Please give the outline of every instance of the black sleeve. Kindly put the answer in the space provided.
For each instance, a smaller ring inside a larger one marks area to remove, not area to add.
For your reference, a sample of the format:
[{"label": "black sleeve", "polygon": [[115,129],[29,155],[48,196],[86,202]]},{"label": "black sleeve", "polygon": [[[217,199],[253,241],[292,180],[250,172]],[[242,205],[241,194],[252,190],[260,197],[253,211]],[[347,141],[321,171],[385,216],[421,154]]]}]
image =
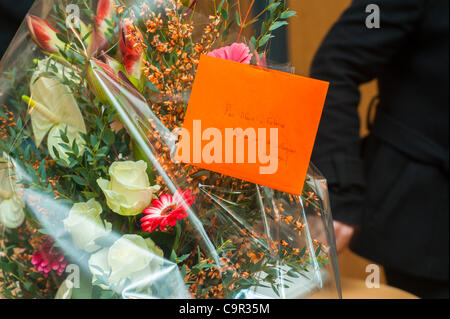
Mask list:
[{"label": "black sleeve", "polygon": [[[377,78],[383,68],[414,34],[415,29],[420,21],[426,0],[355,0],[329,32],[315,57],[312,67],[311,77],[330,82],[330,87],[312,158],[313,163],[319,168],[328,180],[333,215],[336,220],[356,225],[361,223],[365,186],[365,182],[360,152],[360,123],[357,110],[360,100],[359,85]],[[381,21],[380,28],[367,29],[366,20],[369,15],[365,10],[369,4],[379,5]]]}]

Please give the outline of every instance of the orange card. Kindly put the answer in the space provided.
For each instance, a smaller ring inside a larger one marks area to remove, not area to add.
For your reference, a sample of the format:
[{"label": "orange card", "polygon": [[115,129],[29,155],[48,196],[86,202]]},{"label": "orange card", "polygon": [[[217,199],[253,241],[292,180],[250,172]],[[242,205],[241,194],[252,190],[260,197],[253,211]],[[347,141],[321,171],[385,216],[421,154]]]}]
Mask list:
[{"label": "orange card", "polygon": [[177,160],[202,168],[296,195],[301,195],[329,84],[324,82],[291,74],[243,64],[203,55],[197,71],[176,155]]}]

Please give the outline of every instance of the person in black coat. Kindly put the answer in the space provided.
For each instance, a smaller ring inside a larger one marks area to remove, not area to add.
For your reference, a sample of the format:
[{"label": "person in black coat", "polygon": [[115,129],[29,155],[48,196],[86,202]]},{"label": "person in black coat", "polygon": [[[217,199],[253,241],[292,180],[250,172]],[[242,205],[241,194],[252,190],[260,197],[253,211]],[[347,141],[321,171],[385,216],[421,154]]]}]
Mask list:
[{"label": "person in black coat", "polygon": [[[449,0],[355,0],[332,28],[317,53],[312,66],[311,77],[331,82],[330,87],[312,159],[328,180],[338,248],[343,249],[349,244],[353,251],[384,266],[389,284],[411,292],[420,297],[429,298],[448,298],[449,254],[449,39]],[[357,110],[360,100],[359,85],[378,79],[379,93],[375,119],[371,123],[369,137],[362,141],[359,136],[360,122]],[[373,3],[379,10],[379,25],[373,23],[376,19]]]}]

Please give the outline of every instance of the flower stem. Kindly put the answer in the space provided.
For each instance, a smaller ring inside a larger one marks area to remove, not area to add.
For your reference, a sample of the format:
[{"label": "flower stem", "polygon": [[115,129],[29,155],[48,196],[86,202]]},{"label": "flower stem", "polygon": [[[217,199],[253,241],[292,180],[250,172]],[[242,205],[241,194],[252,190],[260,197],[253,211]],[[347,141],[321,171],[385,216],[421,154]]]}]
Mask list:
[{"label": "flower stem", "polygon": [[132,234],[133,232],[133,217],[131,216],[128,217],[129,225],[129,234]]},{"label": "flower stem", "polygon": [[175,226],[176,235],[173,247],[173,251],[176,254],[179,244],[181,235],[181,231],[182,231],[180,223],[177,223]]}]

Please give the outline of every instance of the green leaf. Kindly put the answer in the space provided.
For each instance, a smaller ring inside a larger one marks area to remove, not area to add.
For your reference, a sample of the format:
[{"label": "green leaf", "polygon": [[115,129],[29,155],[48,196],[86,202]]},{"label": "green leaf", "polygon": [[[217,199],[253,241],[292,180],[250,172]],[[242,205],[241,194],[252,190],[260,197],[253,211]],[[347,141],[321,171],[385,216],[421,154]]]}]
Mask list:
[{"label": "green leaf", "polygon": [[115,140],[115,135],[111,130],[107,129],[104,133],[102,137],[102,139],[108,146],[114,144]]},{"label": "green leaf", "polygon": [[282,2],[276,2],[272,3],[268,8],[268,11],[271,13],[273,13],[278,7],[281,3]]},{"label": "green leaf", "polygon": [[177,264],[181,263],[186,260],[186,259],[190,257],[191,254],[189,253],[190,254],[186,254],[180,257],[178,257],[176,258],[176,262]]},{"label": "green leaf", "polygon": [[47,178],[47,175],[45,165],[45,161],[43,160],[40,165],[38,169],[38,174],[40,175],[41,179],[42,182],[46,182]]},{"label": "green leaf", "polygon": [[282,19],[288,19],[296,15],[298,13],[295,11],[286,11],[282,13],[280,17]]},{"label": "green leaf", "polygon": [[275,292],[277,296],[280,296],[280,294],[277,288],[273,285],[271,286],[273,291]]},{"label": "green leaf", "polygon": [[221,1],[218,7],[217,6],[217,11],[221,11],[224,3],[225,1],[226,0],[221,0]]},{"label": "green leaf", "polygon": [[84,180],[78,176],[73,175],[72,177],[74,181],[78,184],[82,186],[86,186],[87,185],[85,180]]},{"label": "green leaf", "polygon": [[261,47],[265,45],[273,36],[269,35],[271,34],[266,34],[268,35],[264,36],[259,45],[259,47]]},{"label": "green leaf", "polygon": [[17,264],[16,264],[12,262],[0,262],[0,267],[3,271],[3,272],[7,273],[11,273],[16,274],[16,273],[18,269]]},{"label": "green leaf", "polygon": [[240,18],[239,11],[236,11],[236,22],[239,27],[241,27],[241,23]]},{"label": "green leaf", "polygon": [[288,22],[284,21],[276,21],[269,29],[269,31],[273,31],[283,26],[288,24]]},{"label": "green leaf", "polygon": [[229,15],[227,11],[225,9],[221,9],[223,10],[220,10],[222,17],[226,20],[230,19],[229,18]]}]

